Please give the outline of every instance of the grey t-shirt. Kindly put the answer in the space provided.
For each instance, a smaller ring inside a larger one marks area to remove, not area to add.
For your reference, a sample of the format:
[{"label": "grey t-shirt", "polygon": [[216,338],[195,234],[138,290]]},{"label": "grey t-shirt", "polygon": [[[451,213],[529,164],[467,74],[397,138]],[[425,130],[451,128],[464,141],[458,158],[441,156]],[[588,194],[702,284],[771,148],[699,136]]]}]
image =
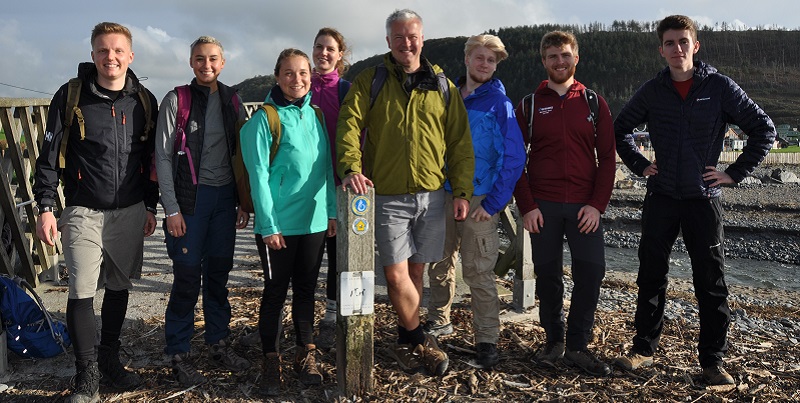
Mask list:
[{"label": "grey t-shirt", "polygon": [[205,118],[205,126],[203,144],[203,150],[200,162],[198,177],[198,183],[213,186],[221,186],[230,183],[233,179],[233,174],[227,139],[225,133],[219,93],[219,90],[209,95],[208,103]]}]

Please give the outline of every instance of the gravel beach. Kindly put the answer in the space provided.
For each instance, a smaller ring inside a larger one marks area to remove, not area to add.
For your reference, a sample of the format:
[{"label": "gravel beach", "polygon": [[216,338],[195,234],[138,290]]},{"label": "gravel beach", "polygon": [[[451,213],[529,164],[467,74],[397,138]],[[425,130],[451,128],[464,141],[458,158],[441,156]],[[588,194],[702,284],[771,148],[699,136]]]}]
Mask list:
[{"label": "gravel beach", "polygon": [[[732,345],[725,362],[737,384],[722,388],[703,384],[696,352],[699,325],[691,280],[671,276],[664,333],[654,367],[636,371],[615,370],[610,377],[592,378],[560,362],[553,367],[540,367],[531,361],[532,354],[545,339],[535,309],[518,313],[503,321],[499,345],[501,361],[492,371],[475,368],[471,310],[467,293],[453,307],[454,334],[439,339],[450,356],[450,369],[442,378],[405,374],[390,355],[396,332],[395,316],[384,293],[376,295],[374,336],[375,340],[374,391],[370,396],[345,398],[337,395],[335,353],[329,352],[319,357],[326,378],[321,386],[301,388],[293,370],[294,333],[288,308],[282,338],[284,389],[276,400],[265,400],[259,393],[261,347],[234,343],[234,348],[255,363],[252,369],[236,374],[219,370],[207,363],[202,337],[203,313],[198,309],[192,347],[198,367],[210,380],[197,388],[182,388],[173,380],[163,353],[163,314],[147,314],[128,321],[123,335],[124,362],[146,381],[138,390],[125,392],[101,386],[102,401],[139,402],[164,401],[201,402],[285,401],[296,402],[351,402],[379,401],[412,402],[654,401],[799,401],[800,393],[800,292],[731,285],[729,301],[733,313],[729,336]],[[797,184],[752,184],[724,190],[726,256],[737,259],[755,259],[800,264],[798,255],[800,236],[800,213]],[[629,347],[636,296],[635,274],[609,267],[601,291],[592,349],[608,363]],[[62,401],[69,391],[72,369],[71,354],[45,360],[22,359],[11,354],[9,360],[13,371],[1,377],[0,402],[43,402]],[[233,309],[232,336],[236,338],[256,328],[261,278],[257,257],[252,250],[252,235],[242,234],[239,241],[230,298]],[[615,190],[610,207],[604,217],[608,247],[636,248],[638,241],[640,209],[645,192],[642,178],[627,178],[635,187]],[[151,261],[133,293],[152,294],[147,303],[162,312],[167,293],[158,285],[171,279],[169,263],[162,257]],[[325,285],[323,273],[318,288],[317,317],[322,317]],[[502,295],[504,315],[512,311],[510,291]],[[63,300],[65,286],[54,286],[46,293]],[[573,289],[568,266],[566,267],[566,306]],[[155,239],[147,247],[160,256],[163,247]],[[769,175],[775,167],[763,167],[755,175]],[[498,279],[498,287],[513,288],[506,279]]]}]

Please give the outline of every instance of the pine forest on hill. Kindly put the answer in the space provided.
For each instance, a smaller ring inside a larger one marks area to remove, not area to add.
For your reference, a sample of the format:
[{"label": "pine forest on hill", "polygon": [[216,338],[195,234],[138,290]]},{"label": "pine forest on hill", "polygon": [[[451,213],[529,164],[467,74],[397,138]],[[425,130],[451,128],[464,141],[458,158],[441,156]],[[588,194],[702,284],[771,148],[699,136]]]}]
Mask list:
[{"label": "pine forest on hill", "polygon": [[[642,83],[654,77],[666,64],[658,52],[658,40],[654,23],[615,21],[610,27],[597,23],[583,26],[567,25],[544,25],[504,28],[487,32],[500,36],[507,48],[510,57],[498,65],[496,77],[502,80],[510,98],[515,103],[547,77],[539,54],[539,42],[544,33],[558,29],[575,32],[579,42],[580,59],[576,74],[577,79],[600,94],[608,101],[613,114],[617,113]],[[742,31],[725,30],[724,25],[713,30],[707,26],[697,34],[702,47],[695,58],[710,64],[736,81],[772,118],[776,124],[789,124],[793,127],[800,126],[800,36],[800,31],[761,29]],[[448,77],[454,80],[464,74],[463,49],[466,37],[427,39],[422,53],[432,62],[443,68]],[[271,76],[258,76],[236,85],[245,101],[262,101],[275,78]],[[381,61],[381,54],[354,63],[345,78],[352,80],[358,72]]]}]

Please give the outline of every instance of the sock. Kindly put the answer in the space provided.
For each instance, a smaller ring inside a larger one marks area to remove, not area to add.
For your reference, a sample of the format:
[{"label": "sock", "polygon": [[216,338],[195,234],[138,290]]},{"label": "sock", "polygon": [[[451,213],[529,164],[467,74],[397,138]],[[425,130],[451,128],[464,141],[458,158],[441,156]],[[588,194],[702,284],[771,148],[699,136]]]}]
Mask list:
[{"label": "sock", "polygon": [[422,344],[425,342],[425,334],[423,330],[421,323],[417,328],[408,332],[408,336],[409,342],[407,343],[414,345],[414,346]]},{"label": "sock", "polygon": [[323,320],[326,321],[335,322],[337,317],[337,311],[338,305],[336,300],[327,299],[325,314]]},{"label": "sock", "polygon": [[410,343],[409,338],[409,334],[408,330],[403,327],[399,325],[398,324],[397,329],[398,335],[397,344],[408,344]]},{"label": "sock", "polygon": [[96,341],[96,328],[93,304],[93,298],[84,298],[82,299],[68,299],[66,313],[68,331],[70,336],[76,361],[96,361],[96,353],[95,349]]},{"label": "sock", "polygon": [[100,344],[110,346],[119,341],[122,327],[125,319],[127,308],[129,292],[125,289],[117,291],[106,289],[101,310],[101,337]]}]

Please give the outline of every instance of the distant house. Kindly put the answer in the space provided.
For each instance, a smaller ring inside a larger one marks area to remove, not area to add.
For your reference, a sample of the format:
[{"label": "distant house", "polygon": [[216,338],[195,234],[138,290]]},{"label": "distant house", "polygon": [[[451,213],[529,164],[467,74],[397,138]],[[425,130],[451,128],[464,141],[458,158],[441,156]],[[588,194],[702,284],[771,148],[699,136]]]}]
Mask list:
[{"label": "distant house", "polygon": [[725,134],[725,138],[723,144],[723,151],[739,151],[743,149],[747,136],[738,126],[733,125],[729,125],[727,132]]},{"label": "distant house", "polygon": [[[748,137],[741,128],[735,125],[729,125],[727,132],[725,134],[725,139],[723,145],[723,151],[742,151]],[[797,130],[793,131],[788,125],[781,125],[787,127],[782,129],[777,129],[778,136],[773,144],[773,148],[779,148],[788,146],[783,140],[787,137],[781,136],[782,130],[786,130],[785,133],[793,133],[796,137],[798,134]],[[795,139],[795,145],[797,144]]]}]

